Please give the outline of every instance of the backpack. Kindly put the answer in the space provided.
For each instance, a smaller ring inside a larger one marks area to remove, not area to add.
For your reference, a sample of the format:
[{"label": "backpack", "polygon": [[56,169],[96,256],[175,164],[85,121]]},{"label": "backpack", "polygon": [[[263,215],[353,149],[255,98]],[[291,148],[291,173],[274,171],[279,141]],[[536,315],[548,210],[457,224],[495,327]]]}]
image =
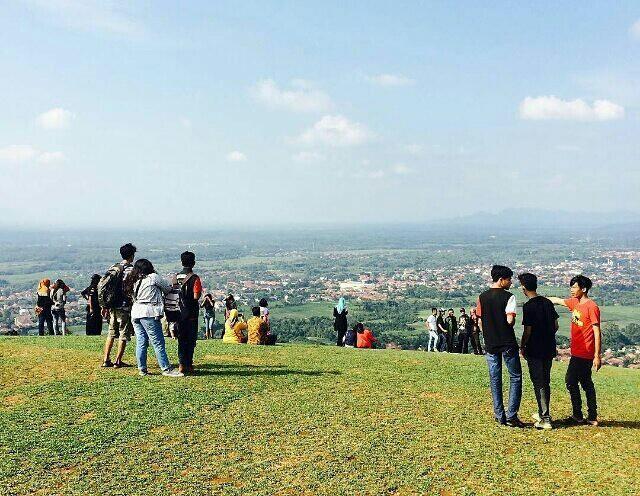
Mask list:
[{"label": "backpack", "polygon": [[188,296],[188,283],[192,278],[196,274],[192,272],[187,275],[185,279],[180,286],[179,296],[178,300],[178,304],[180,312],[180,321],[185,321],[190,319],[196,316],[191,315],[192,312],[190,308],[193,304],[194,299],[192,291]]},{"label": "backpack", "polygon": [[110,309],[116,308],[124,299],[123,288],[123,283],[124,269],[121,264],[116,264],[110,268],[100,280],[97,285],[98,299],[100,307]]}]

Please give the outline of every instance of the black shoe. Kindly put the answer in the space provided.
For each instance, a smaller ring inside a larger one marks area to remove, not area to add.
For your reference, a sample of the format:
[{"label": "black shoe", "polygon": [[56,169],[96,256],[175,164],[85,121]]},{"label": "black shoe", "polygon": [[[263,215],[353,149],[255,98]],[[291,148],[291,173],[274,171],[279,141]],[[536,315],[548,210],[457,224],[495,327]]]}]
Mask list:
[{"label": "black shoe", "polygon": [[504,426],[506,425],[506,421],[505,419],[501,419],[495,418],[494,420],[500,425]]},{"label": "black shoe", "polygon": [[526,423],[525,425],[517,416],[513,418],[506,421],[506,425],[509,427],[518,428],[522,428],[526,427]]},{"label": "black shoe", "polygon": [[102,363],[101,367],[106,368],[110,368],[114,366],[113,362],[112,362],[109,360]]}]

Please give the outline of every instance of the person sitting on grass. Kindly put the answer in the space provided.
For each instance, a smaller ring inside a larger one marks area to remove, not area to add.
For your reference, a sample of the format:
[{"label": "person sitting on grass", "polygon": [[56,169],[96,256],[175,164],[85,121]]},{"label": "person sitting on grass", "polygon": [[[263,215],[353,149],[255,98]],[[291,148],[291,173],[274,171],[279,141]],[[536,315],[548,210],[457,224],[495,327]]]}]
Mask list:
[{"label": "person sitting on grass", "polygon": [[223,342],[228,343],[236,343],[238,344],[247,342],[247,338],[244,332],[247,328],[247,324],[244,320],[241,314],[239,314],[237,309],[235,308],[229,312],[229,317],[225,323],[225,333],[223,338]]},{"label": "person sitting on grass", "polygon": [[585,423],[582,410],[582,400],[579,386],[581,385],[585,393],[587,401],[587,423],[593,426],[598,426],[596,392],[592,377],[592,367],[597,371],[601,368],[601,343],[600,310],[597,304],[589,298],[588,293],[592,286],[592,281],[583,275],[579,275],[572,278],[570,282],[570,292],[571,298],[565,299],[554,297],[548,298],[553,304],[567,307],[571,312],[571,335],[570,340],[571,356],[565,379],[566,386],[570,394],[573,412],[570,420],[576,423]]},{"label": "person sitting on grass", "polygon": [[520,349],[521,356],[527,360],[529,372],[538,406],[538,413],[533,415],[535,422],[534,427],[538,429],[552,429],[550,410],[550,376],[553,360],[557,353],[555,335],[558,329],[558,315],[551,301],[544,297],[537,294],[538,281],[536,275],[529,273],[523,273],[518,276],[523,291],[528,300],[522,307],[523,314],[522,323],[524,330],[521,340]]},{"label": "person sitting on grass", "polygon": [[267,330],[267,326],[261,316],[261,309],[257,305],[251,308],[252,316],[247,322],[247,344],[259,345],[266,344]]},{"label": "person sitting on grass", "polygon": [[344,337],[344,347],[354,348],[357,346],[358,326],[362,326],[362,324],[358,323],[352,329],[348,329]]},{"label": "person sitting on grass", "polygon": [[153,347],[162,375],[170,377],[180,377],[185,375],[172,367],[167,356],[161,322],[164,311],[163,296],[171,291],[171,286],[155,272],[154,267],[148,259],[139,259],[135,264],[125,284],[125,293],[131,297],[132,305],[130,314],[136,336],[136,357],[140,376],[148,376],[147,361],[147,352],[150,341]]},{"label": "person sitting on grass", "polygon": [[378,342],[370,329],[364,327],[363,323],[357,323],[357,348],[373,348],[374,343]]}]

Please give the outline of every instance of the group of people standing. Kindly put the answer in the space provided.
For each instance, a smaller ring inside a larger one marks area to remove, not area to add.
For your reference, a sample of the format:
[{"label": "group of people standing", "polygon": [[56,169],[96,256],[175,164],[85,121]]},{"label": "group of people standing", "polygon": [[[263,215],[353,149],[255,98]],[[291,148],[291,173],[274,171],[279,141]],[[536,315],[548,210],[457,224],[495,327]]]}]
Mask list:
[{"label": "group of people standing", "polygon": [[366,328],[362,322],[356,322],[350,330],[347,319],[348,311],[345,298],[341,297],[333,310],[334,322],[334,330],[337,336],[336,345],[353,348],[373,348],[377,340],[370,329]]},{"label": "group of people standing", "polygon": [[454,311],[451,307],[447,313],[446,318],[444,308],[437,309],[436,307],[431,307],[431,314],[427,319],[425,324],[429,333],[429,337],[427,351],[460,353],[469,354],[469,343],[471,343],[473,353],[477,355],[482,355],[483,353],[480,336],[480,329],[475,307],[470,310],[470,315],[467,314],[465,308],[460,308],[460,314],[457,319]]},{"label": "group of people standing", "polygon": [[40,281],[37,291],[37,296],[35,312],[38,317],[38,329],[39,335],[44,336],[45,324],[50,335],[66,335],[67,331],[66,322],[66,313],[65,309],[69,287],[60,279],[56,280],[52,285],[50,279],[46,278]]},{"label": "group of people standing", "polygon": [[[601,336],[599,307],[589,296],[593,281],[582,275],[574,276],[570,282],[570,297],[565,299],[554,297],[545,298],[537,293],[537,275],[524,273],[518,276],[524,295],[529,299],[522,307],[524,332],[519,346],[514,331],[517,304],[515,295],[508,291],[512,285],[513,271],[506,266],[494,265],[491,270],[492,286],[479,296],[476,307],[479,326],[484,337],[495,420],[500,424],[512,427],[525,427],[518,415],[522,394],[522,371],[520,357],[526,359],[539,410],[532,416],[538,429],[549,429],[553,428],[550,410],[550,376],[553,360],[557,353],[555,336],[558,329],[558,315],[553,305],[565,306],[571,312],[570,359],[565,378],[565,383],[571,399],[572,413],[568,420],[576,424],[598,426],[596,392],[592,377],[592,369],[599,370],[601,366]],[[507,369],[510,383],[508,404],[505,410],[502,388],[502,367],[503,361]],[[585,392],[587,403],[587,417],[583,416],[580,385]]]}]

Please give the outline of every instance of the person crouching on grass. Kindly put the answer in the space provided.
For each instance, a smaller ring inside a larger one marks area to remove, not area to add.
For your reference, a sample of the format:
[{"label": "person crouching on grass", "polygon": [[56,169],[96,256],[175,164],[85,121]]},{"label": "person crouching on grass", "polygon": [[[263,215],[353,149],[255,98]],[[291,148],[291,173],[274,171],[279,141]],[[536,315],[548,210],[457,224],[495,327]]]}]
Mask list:
[{"label": "person crouching on grass", "polygon": [[554,297],[549,298],[553,304],[567,307],[571,312],[571,334],[570,338],[571,356],[565,379],[566,386],[570,394],[573,412],[570,420],[576,423],[585,423],[582,410],[582,400],[579,386],[581,385],[585,393],[587,402],[587,423],[593,426],[598,426],[596,392],[592,377],[592,367],[597,371],[601,368],[601,343],[600,310],[597,304],[589,298],[588,293],[592,286],[592,281],[583,275],[577,275],[570,280],[570,298],[566,299]]},{"label": "person crouching on grass", "polygon": [[538,412],[532,416],[535,421],[534,427],[538,429],[552,429],[550,410],[550,376],[553,359],[557,355],[555,335],[558,329],[558,315],[551,301],[544,297],[537,294],[538,281],[536,275],[529,273],[523,273],[518,276],[523,291],[528,300],[523,306],[523,315],[522,322],[524,330],[521,340],[520,351],[522,358],[526,359],[538,406]]}]

